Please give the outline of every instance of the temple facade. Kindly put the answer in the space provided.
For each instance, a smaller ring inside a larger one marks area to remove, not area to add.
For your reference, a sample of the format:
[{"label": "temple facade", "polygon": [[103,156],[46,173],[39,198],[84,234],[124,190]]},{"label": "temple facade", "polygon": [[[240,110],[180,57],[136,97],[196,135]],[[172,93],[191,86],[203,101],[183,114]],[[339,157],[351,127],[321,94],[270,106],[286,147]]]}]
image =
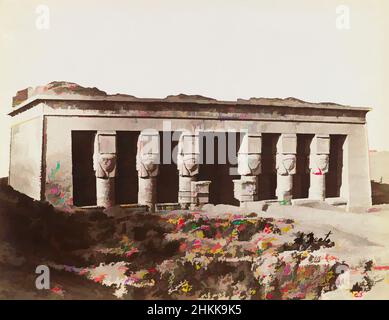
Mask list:
[{"label": "temple facade", "polygon": [[12,118],[9,183],[14,189],[35,199],[48,202],[60,208],[126,206],[137,205],[144,206],[153,211],[166,205],[177,206],[183,208],[198,207],[206,203],[240,205],[250,202],[263,201],[293,202],[305,199],[343,203],[350,208],[371,206],[371,201],[366,116],[369,108],[344,106],[332,103],[309,103],[292,98],[284,99],[251,98],[234,101],[221,101],[200,96],[176,95],[161,99],[144,99],[122,94],[110,95],[95,88],[85,88],[73,83],[53,82],[45,86],[20,90],[14,98],[12,109],[9,114]]}]

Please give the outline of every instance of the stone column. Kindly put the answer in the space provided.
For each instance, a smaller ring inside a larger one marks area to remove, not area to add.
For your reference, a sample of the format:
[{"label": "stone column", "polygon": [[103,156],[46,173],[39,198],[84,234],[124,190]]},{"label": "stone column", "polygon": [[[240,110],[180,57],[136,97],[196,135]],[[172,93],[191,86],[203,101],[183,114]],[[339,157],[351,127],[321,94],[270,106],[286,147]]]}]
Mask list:
[{"label": "stone column", "polygon": [[289,201],[292,199],[293,183],[293,176],[296,172],[296,160],[297,142],[297,138],[296,134],[281,134],[278,140],[277,145],[276,163],[277,177],[277,183],[276,194],[279,201]]},{"label": "stone column", "polygon": [[325,201],[325,175],[328,171],[329,165],[330,139],[329,135],[315,135],[311,143],[310,148],[309,166],[310,170],[310,179],[309,198],[312,199]]},{"label": "stone column", "polygon": [[178,145],[177,161],[177,165],[179,173],[179,190],[178,201],[182,208],[188,208],[192,202],[192,182],[195,182],[197,179],[196,175],[199,173],[199,142],[198,133],[183,133],[180,137]]},{"label": "stone column", "polygon": [[243,138],[238,154],[238,172],[242,177],[238,180],[233,180],[234,184],[234,197],[242,204],[251,201],[256,201],[258,198],[258,176],[261,172],[261,157],[262,137],[260,133],[248,133]]},{"label": "stone column", "polygon": [[155,211],[156,197],[156,178],[159,172],[160,155],[159,142],[159,133],[153,130],[149,131],[146,130],[141,132],[138,139],[137,148],[136,166],[138,173],[138,203],[141,205],[146,205],[152,213]]},{"label": "stone column", "polygon": [[93,160],[93,165],[96,177],[96,190],[97,206],[108,208],[115,204],[115,187],[116,165],[117,156],[116,155],[116,132],[112,131],[98,131],[95,137]]}]

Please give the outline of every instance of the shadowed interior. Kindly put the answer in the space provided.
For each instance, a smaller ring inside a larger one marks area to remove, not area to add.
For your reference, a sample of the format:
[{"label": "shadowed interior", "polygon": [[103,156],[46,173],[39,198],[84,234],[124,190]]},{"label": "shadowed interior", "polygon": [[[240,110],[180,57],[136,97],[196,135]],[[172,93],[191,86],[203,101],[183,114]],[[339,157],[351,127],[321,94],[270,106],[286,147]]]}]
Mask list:
[{"label": "shadowed interior", "polygon": [[[234,198],[234,188],[233,179],[241,179],[237,172],[237,153],[239,149],[241,141],[243,137],[240,133],[232,133],[220,132],[216,133],[212,132],[201,132],[199,135],[200,157],[200,166],[198,178],[198,181],[203,181],[207,180],[211,181],[209,192],[209,202],[212,204],[222,204],[239,205],[239,201]],[[211,157],[210,153],[214,154],[214,161],[209,161]],[[223,139],[225,139],[225,143],[223,143]],[[220,146],[220,154],[218,151]]]},{"label": "shadowed interior", "polygon": [[277,176],[276,171],[276,145],[280,134],[270,133],[262,133],[262,148],[261,158],[262,168],[262,172],[259,176],[259,181],[258,196],[259,200],[265,200],[276,199]]},{"label": "shadowed interior", "polygon": [[[177,166],[177,151],[178,139],[173,139],[176,140],[172,142],[173,132],[169,131],[162,131],[164,132],[159,132],[160,136],[160,158],[159,173],[157,177],[157,203],[178,203],[179,176]],[[175,132],[174,137],[179,137],[179,133]]]},{"label": "shadowed interior", "polygon": [[309,194],[310,180],[309,157],[310,151],[310,145],[314,136],[313,134],[297,134],[297,143],[296,166],[296,173],[293,177],[293,198],[298,199],[304,198],[308,198]]},{"label": "shadowed interior", "polygon": [[94,139],[97,131],[72,131],[72,166],[73,188],[73,203],[77,206],[87,206],[96,205],[97,200],[96,197],[96,179],[93,167]]},{"label": "shadowed interior", "polygon": [[115,186],[116,204],[134,204],[138,203],[138,175],[136,167],[137,142],[140,132],[138,131],[117,131],[117,172]]},{"label": "shadowed interior", "polygon": [[346,137],[345,135],[330,135],[330,145],[329,166],[329,170],[326,176],[326,198],[333,197],[340,197],[340,192],[342,184],[343,157],[343,148]]}]

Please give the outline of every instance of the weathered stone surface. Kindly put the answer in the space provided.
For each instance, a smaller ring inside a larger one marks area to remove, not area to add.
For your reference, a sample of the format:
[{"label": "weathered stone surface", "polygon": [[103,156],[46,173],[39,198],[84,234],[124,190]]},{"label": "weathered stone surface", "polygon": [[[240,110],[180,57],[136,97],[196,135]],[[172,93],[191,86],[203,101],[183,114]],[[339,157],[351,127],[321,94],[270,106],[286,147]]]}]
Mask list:
[{"label": "weathered stone surface", "polygon": [[113,131],[98,131],[95,137],[93,160],[93,167],[96,177],[96,190],[97,206],[108,208],[115,204],[115,187],[116,165],[117,156],[116,153],[116,133]]},{"label": "weathered stone surface", "polygon": [[311,152],[309,161],[310,173],[310,181],[309,198],[313,199],[324,200],[326,191],[326,173],[328,173],[329,167],[330,140],[330,135],[315,135],[312,141],[311,146]]},{"label": "weathered stone surface", "polygon": [[209,187],[211,183],[211,181],[192,181],[191,184],[191,196],[192,194],[191,204],[195,206],[202,205],[209,203]]},{"label": "weathered stone surface", "polygon": [[155,210],[156,198],[156,178],[159,172],[159,163],[160,153],[158,132],[152,131],[148,132],[146,131],[142,131],[139,136],[137,146],[137,167],[139,179],[138,180],[138,203],[142,205],[147,205],[152,213]]},{"label": "weathered stone surface", "polygon": [[[281,134],[282,139],[277,148],[277,174],[279,178],[277,192],[281,197],[289,196],[292,189],[291,177],[297,167],[294,158],[299,155],[295,150],[295,135],[314,135],[309,158],[311,185],[309,196],[322,199],[326,196],[325,179],[329,167],[330,143],[332,135],[340,135],[345,137],[342,153],[342,165],[340,197],[346,201],[349,208],[370,206],[371,202],[371,193],[368,163],[368,147],[366,131],[366,114],[370,108],[356,108],[330,103],[310,103],[291,98],[283,99],[252,98],[248,100],[220,101],[205,97],[180,95],[161,99],[142,99],[127,95],[111,95],[95,88],[84,88],[75,84],[62,82],[54,82],[49,85],[19,92],[15,100],[15,106],[10,114],[13,118],[12,123],[11,159],[9,181],[14,188],[37,199],[51,201],[58,196],[53,205],[65,204],[72,206],[73,199],[72,162],[72,131],[136,131],[140,132],[147,128],[159,132],[164,130],[164,121],[169,121],[171,131],[187,132],[190,144],[179,143],[177,167],[179,178],[178,201],[183,204],[190,203],[191,193],[187,186],[196,181],[200,170],[197,131],[220,132],[245,132],[256,141],[262,140],[264,134]],[[264,152],[262,143],[252,142],[246,150],[238,155],[238,173],[242,176],[236,183],[236,197],[243,201],[255,200],[261,190],[255,189],[244,189],[241,185],[249,185],[256,189],[262,173]],[[138,202],[148,202],[152,207],[155,202],[159,165],[157,153],[138,153],[138,170],[139,190],[148,190],[139,192]],[[107,151],[94,162],[97,175],[96,179],[113,179],[120,174],[115,163],[115,155],[108,142]],[[29,145],[36,151],[36,155],[28,154]],[[111,192],[97,191],[107,195]],[[26,182],[23,177],[35,183]],[[32,127],[38,128],[34,134]],[[36,132],[39,137],[33,139]],[[250,177],[251,182],[243,177]]]},{"label": "weathered stone surface", "polygon": [[277,175],[277,182],[276,195],[279,201],[287,201],[291,200],[292,196],[293,186],[293,176],[296,172],[296,164],[297,142],[297,134],[281,134],[278,140],[277,145],[276,165]]}]

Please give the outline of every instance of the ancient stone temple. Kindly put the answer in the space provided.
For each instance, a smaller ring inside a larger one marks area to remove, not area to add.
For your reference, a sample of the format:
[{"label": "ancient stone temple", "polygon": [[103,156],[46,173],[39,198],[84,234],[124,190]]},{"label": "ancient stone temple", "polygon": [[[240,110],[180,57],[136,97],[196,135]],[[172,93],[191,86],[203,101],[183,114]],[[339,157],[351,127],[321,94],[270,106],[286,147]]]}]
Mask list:
[{"label": "ancient stone temple", "polygon": [[200,96],[177,95],[159,99],[144,99],[122,94],[110,95],[95,88],[85,88],[73,83],[53,82],[45,86],[20,90],[14,98],[12,110],[9,114],[12,118],[9,184],[15,189],[35,199],[49,202],[58,207],[101,207],[141,205],[152,211],[169,204],[184,208],[201,206],[206,203],[240,205],[257,201],[299,201],[305,199],[343,203],[350,208],[371,206],[366,117],[369,108],[352,107],[329,103],[308,103],[293,98],[283,99],[252,98],[247,100],[221,101]]}]

